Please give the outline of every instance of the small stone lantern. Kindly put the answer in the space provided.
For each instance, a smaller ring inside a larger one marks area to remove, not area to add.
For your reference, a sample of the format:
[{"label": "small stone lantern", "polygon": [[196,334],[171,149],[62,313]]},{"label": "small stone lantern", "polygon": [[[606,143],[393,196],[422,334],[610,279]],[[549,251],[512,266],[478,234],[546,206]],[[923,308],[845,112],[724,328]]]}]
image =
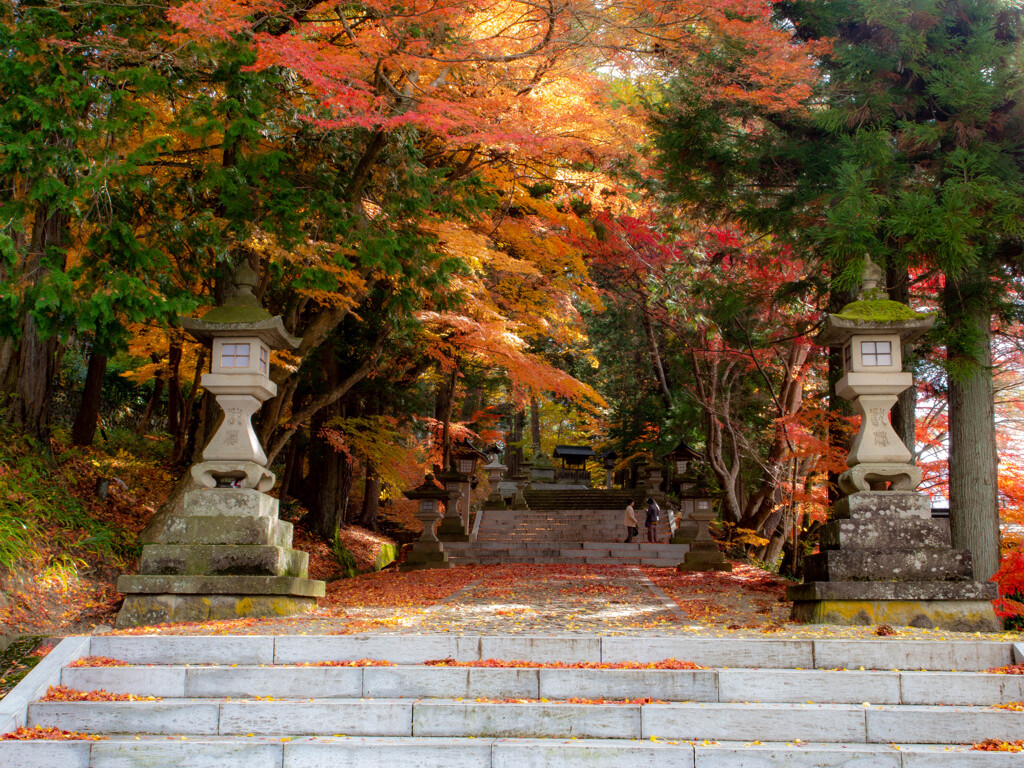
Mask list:
[{"label": "small stone lantern", "polygon": [[695,537],[691,543],[682,563],[677,566],[677,571],[681,572],[700,571],[731,571],[733,567],[732,563],[726,560],[710,533],[709,526],[710,522],[716,519],[717,513],[710,498],[700,498],[695,500],[694,508],[690,515],[691,519],[697,524],[698,529]]},{"label": "small stone lantern", "polygon": [[442,544],[434,530],[442,516],[440,504],[451,500],[457,492],[450,491],[443,487],[435,480],[434,475],[428,473],[420,487],[403,492],[406,497],[417,502],[417,509],[414,515],[423,525],[423,531],[420,538],[414,545],[403,567],[408,570],[451,567]]},{"label": "small stone lantern", "polygon": [[605,485],[606,489],[612,489],[612,474],[619,457],[619,455],[614,451],[608,451],[602,455],[602,465],[605,470],[606,477],[605,480]]},{"label": "small stone lantern", "polygon": [[491,455],[491,461],[482,468],[488,473],[491,490],[483,505],[483,510],[505,510],[507,506],[500,492],[499,485],[503,474],[507,468],[499,459],[499,453],[496,452]]},{"label": "small stone lantern", "polygon": [[438,532],[443,541],[467,541],[470,528],[472,482],[475,477],[477,462],[488,457],[465,439],[453,444],[450,453],[451,471],[438,475],[437,479],[443,482],[448,490],[457,494],[453,502],[447,505],[443,521]]}]

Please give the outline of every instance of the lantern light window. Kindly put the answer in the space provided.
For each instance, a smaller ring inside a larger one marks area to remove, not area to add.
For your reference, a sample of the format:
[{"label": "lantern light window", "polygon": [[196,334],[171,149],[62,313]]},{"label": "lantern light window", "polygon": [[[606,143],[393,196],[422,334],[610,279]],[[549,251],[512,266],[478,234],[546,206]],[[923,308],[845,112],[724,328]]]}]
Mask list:
[{"label": "lantern light window", "polygon": [[437,501],[433,499],[421,499],[419,503],[419,511],[425,513],[437,512]]},{"label": "lantern light window", "polygon": [[248,368],[250,364],[250,344],[246,343],[236,343],[234,344],[223,344],[221,352],[221,365],[225,368]]},{"label": "lantern light window", "polygon": [[709,501],[705,499],[698,499],[696,506],[698,510],[709,510]]},{"label": "lantern light window", "polygon": [[892,345],[890,341],[861,341],[861,356],[864,367],[870,366],[874,367],[887,366],[892,366]]},{"label": "lantern light window", "polygon": [[475,461],[471,458],[458,458],[458,468],[460,473],[465,474],[469,474],[473,473]]},{"label": "lantern light window", "polygon": [[260,346],[260,372],[265,375],[268,375],[269,359],[269,352],[266,347]]}]

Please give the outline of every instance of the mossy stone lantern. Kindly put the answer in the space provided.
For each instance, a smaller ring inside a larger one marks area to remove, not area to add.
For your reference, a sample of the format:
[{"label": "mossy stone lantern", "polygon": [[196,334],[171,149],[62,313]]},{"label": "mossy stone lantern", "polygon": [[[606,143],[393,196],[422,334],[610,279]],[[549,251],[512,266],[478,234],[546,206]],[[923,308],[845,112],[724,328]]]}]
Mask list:
[{"label": "mossy stone lantern", "polygon": [[279,501],[267,494],[276,480],[250,420],[264,401],[276,395],[277,387],[269,378],[270,350],[297,347],[300,342],[285,331],[281,320],[262,308],[252,291],[259,278],[246,264],[236,270],[234,290],[223,306],[212,309],[200,319],[181,318],[182,326],[195,338],[212,346],[211,370],[200,379],[204,388],[214,394],[225,415],[203,453],[204,461],[192,467],[191,474],[200,488],[186,492],[181,509],[164,520],[154,542],[144,546],[138,574],[119,577],[118,590],[127,596],[116,620],[120,627],[166,622],[285,616],[312,610],[325,592],[324,582],[308,578],[308,554],[292,548],[292,524],[278,519]]},{"label": "mossy stone lantern", "polygon": [[507,506],[501,494],[499,486],[503,474],[507,468],[499,459],[500,452],[496,451],[491,453],[491,461],[482,468],[488,473],[488,477],[490,484],[490,492],[483,505],[483,509],[488,510],[506,510]]},{"label": "mossy stone lantern", "polygon": [[435,528],[442,517],[440,506],[442,502],[448,504],[458,492],[448,490],[437,482],[433,474],[428,473],[420,486],[403,492],[406,497],[417,502],[417,508],[414,515],[423,525],[423,530],[419,540],[414,545],[403,566],[407,570],[451,567],[441,541],[435,532]]},{"label": "mossy stone lantern", "polygon": [[212,347],[211,371],[202,375],[201,385],[214,395],[225,416],[202,454],[204,461],[191,467],[192,476],[197,483],[208,488],[237,487],[268,491],[274,486],[275,476],[267,467],[267,457],[254,430],[251,419],[263,402],[277,395],[277,386],[269,377],[270,351],[276,349],[296,349],[301,341],[287,333],[280,317],[273,316],[260,305],[253,292],[259,276],[245,264],[235,273],[235,292],[222,306],[212,309],[200,319],[182,318],[182,327],[196,339]]}]

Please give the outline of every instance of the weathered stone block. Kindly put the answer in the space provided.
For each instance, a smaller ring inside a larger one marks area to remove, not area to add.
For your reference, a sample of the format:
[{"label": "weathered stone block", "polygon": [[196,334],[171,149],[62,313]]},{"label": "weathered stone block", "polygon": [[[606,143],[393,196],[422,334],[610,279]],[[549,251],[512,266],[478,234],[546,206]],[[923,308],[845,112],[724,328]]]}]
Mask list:
[{"label": "weathered stone block", "polygon": [[904,742],[910,743],[945,744],[971,743],[979,740],[979,734],[986,738],[1011,741],[1019,739],[1024,731],[1024,713],[990,709],[955,707],[924,707],[905,705],[900,707],[870,707],[865,709],[868,741],[876,743]]},{"label": "weathered stone block", "polygon": [[1011,663],[1008,643],[981,641],[917,641],[892,639],[875,641],[861,640],[814,640],[815,665],[822,669],[864,667],[868,669],[947,670],[978,671]]},{"label": "weathered stone block", "polygon": [[133,664],[274,664],[274,650],[275,638],[270,636],[138,636],[98,635],[91,638],[91,655],[110,657]]},{"label": "weathered stone block", "polygon": [[968,747],[941,747],[918,745],[902,745],[900,751],[902,758],[902,768],[1018,768],[1023,764],[1019,753],[1002,753],[982,751],[973,751]]},{"label": "weathered stone block", "polygon": [[326,700],[298,701],[227,701],[220,704],[220,733],[224,735],[254,733],[273,735],[324,735],[411,736],[412,703],[386,700]]},{"label": "weathered stone block", "polygon": [[0,741],[0,764],[14,768],[90,768],[90,749],[92,742],[86,741],[44,741]]},{"label": "weathered stone block", "polygon": [[271,618],[288,616],[309,612],[316,608],[316,597],[286,595],[159,594],[128,594],[118,614],[116,623],[117,627],[128,627],[177,622],[199,622],[213,620],[227,620],[250,617],[261,618]]},{"label": "weathered stone block", "polygon": [[277,698],[360,698],[362,694],[362,681],[363,669],[342,667],[273,667],[240,666],[236,667],[193,667],[188,669],[184,683],[185,697],[227,697],[240,698],[262,696],[269,696]]},{"label": "weathered stone block", "polygon": [[723,669],[718,672],[719,700],[723,702],[745,702],[754,701],[784,703],[857,704],[867,701],[878,704],[888,703],[897,704],[901,702],[900,676],[898,672],[882,672],[744,669]]},{"label": "weathered stone block", "polygon": [[285,744],[283,768],[376,768],[399,765],[406,768],[491,768],[491,756],[492,740],[467,738],[431,739],[411,737],[398,737],[346,738],[320,738],[297,740]]},{"label": "weathered stone block", "polygon": [[525,636],[485,636],[480,638],[480,653],[482,659],[520,659],[536,662],[552,662],[559,661],[569,663],[601,661],[601,637],[591,637],[566,636],[556,637]]},{"label": "weathered stone block", "polygon": [[283,576],[306,578],[308,574],[308,554],[301,551],[272,546],[244,545],[197,545],[165,544],[161,545],[149,545],[144,548],[140,565],[140,573],[147,575],[250,575]]},{"label": "weathered stone block", "polygon": [[640,707],[636,705],[569,704],[565,703],[495,703],[440,701],[420,701],[413,706],[413,734],[417,736],[458,736],[470,734],[483,737],[556,738],[611,738],[640,739]]},{"label": "weathered stone block", "polygon": [[901,768],[900,752],[888,746],[862,744],[848,745],[771,743],[767,744],[740,744],[721,743],[713,745],[695,744],[695,767],[700,768]]},{"label": "weathered stone block", "polygon": [[556,669],[540,669],[540,698],[565,699],[572,697],[618,699],[652,698],[674,701],[718,701],[716,678],[717,674],[714,670],[638,670],[604,669],[593,670],[579,669],[562,670]]},{"label": "weathered stone block", "polygon": [[183,510],[183,515],[213,516],[218,515],[241,516],[259,516],[277,518],[279,504],[278,500],[259,491],[252,489],[219,488],[194,490],[186,492]]},{"label": "weathered stone block", "polygon": [[956,551],[949,549],[926,549],[920,548],[914,551],[895,551],[888,549],[829,550],[808,556],[805,560],[805,580],[810,581],[867,581],[884,580],[927,581],[970,580],[973,574],[970,555],[967,551]]},{"label": "weathered stone block", "polygon": [[173,700],[149,702],[35,702],[29,706],[28,715],[29,727],[42,726],[56,726],[66,730],[88,733],[133,734],[181,734],[212,735],[218,733],[219,705]]},{"label": "weathered stone block", "polygon": [[248,545],[260,545],[282,547],[288,550],[292,545],[293,527],[291,523],[266,516],[253,517],[216,515],[206,516],[169,516],[158,535],[156,543],[167,544]]},{"label": "weathered stone block", "polygon": [[930,581],[892,581],[883,582],[851,581],[829,582],[823,581],[809,582],[787,588],[787,598],[794,601],[813,600],[830,600],[875,601],[882,600],[905,601],[974,601],[995,599],[997,592],[996,584],[989,582]]},{"label": "weathered stone block", "polygon": [[620,739],[555,740],[544,739],[498,739],[493,742],[491,768],[625,768],[694,768],[693,745],[633,741]]},{"label": "weathered stone block", "polygon": [[911,518],[930,519],[931,513],[930,497],[923,493],[900,491],[871,491],[854,493],[837,500],[833,506],[832,515],[834,519],[875,520],[882,518]]},{"label": "weathered stone block", "polygon": [[602,636],[602,662],[609,663],[628,661],[650,663],[670,658],[692,661],[703,666],[714,667],[742,667],[751,665],[753,658],[761,668],[810,668],[814,666],[813,646],[811,640],[778,640],[735,638],[685,637],[644,637]]},{"label": "weathered stone block", "polygon": [[302,578],[288,577],[244,575],[140,575],[136,576],[121,576],[118,581],[118,592],[125,593],[190,595],[290,595],[308,597],[322,597],[325,593],[325,582]]},{"label": "weathered stone block", "polygon": [[62,671],[61,684],[78,690],[104,690],[114,693],[120,693],[167,698],[184,698],[186,668],[182,666],[128,666],[124,667],[67,667]]},{"label": "weathered stone block", "polygon": [[363,670],[363,695],[370,698],[430,697],[441,698],[539,698],[538,669],[507,669],[426,667],[368,667]]},{"label": "weathered stone block", "polygon": [[696,740],[789,741],[796,739],[820,742],[865,742],[864,708],[859,706],[835,705],[808,705],[764,703],[753,705],[708,703],[704,704],[650,704],[643,707],[643,738],[656,738]]},{"label": "weathered stone block", "polygon": [[948,520],[888,517],[865,520],[831,520],[821,528],[821,545],[823,550],[841,549],[846,550],[866,549],[871,550],[886,549],[900,551],[915,551],[919,549],[951,549],[951,536]]},{"label": "weathered stone block", "polygon": [[1024,676],[1016,675],[984,674],[969,672],[908,672],[901,673],[902,702],[906,704],[933,704],[979,706],[1020,701],[1024,700]]},{"label": "weathered stone block", "polygon": [[191,739],[170,741],[152,739],[128,740],[115,739],[93,743],[91,768],[139,768],[143,766],[189,766],[193,768],[280,768],[284,746],[279,743],[262,743],[254,740],[246,741],[226,739]]},{"label": "weathered stone block", "polygon": [[[875,624],[886,624],[912,626],[931,629],[936,628],[967,632],[976,631],[998,631],[1000,623],[995,617],[990,600],[953,599],[949,600],[901,600],[893,598],[883,598],[875,600],[835,600],[826,598],[815,601],[794,600],[791,616],[795,621],[814,624],[866,625]],[[857,582],[837,582],[841,585],[853,584]],[[858,582],[864,584],[873,584],[868,582]]]}]

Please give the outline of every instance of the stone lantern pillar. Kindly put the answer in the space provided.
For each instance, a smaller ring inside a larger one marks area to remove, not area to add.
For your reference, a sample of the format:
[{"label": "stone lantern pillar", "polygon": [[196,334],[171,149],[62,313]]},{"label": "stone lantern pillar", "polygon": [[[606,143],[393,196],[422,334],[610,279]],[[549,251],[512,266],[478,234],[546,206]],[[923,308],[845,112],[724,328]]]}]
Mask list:
[{"label": "stone lantern pillar", "polygon": [[121,576],[117,589],[127,596],[117,618],[118,626],[228,618],[284,616],[310,610],[324,593],[324,582],[308,579],[308,554],[292,549],[292,524],[278,520],[278,501],[264,493],[272,488],[276,478],[267,466],[267,458],[250,421],[264,401],[276,395],[277,387],[269,378],[270,350],[297,347],[299,341],[286,332],[280,317],[273,317],[259,305],[252,291],[259,277],[245,264],[236,271],[234,292],[223,305],[208,311],[202,319],[182,318],[182,326],[196,339],[212,346],[211,372],[202,374],[202,386],[214,394],[224,416],[203,454],[204,461],[191,467],[192,477],[201,488],[186,493],[182,515],[169,517],[159,538],[162,543],[144,546],[138,576]]},{"label": "stone lantern pillar", "polygon": [[487,472],[491,490],[483,505],[483,510],[506,510],[507,506],[500,492],[499,485],[503,474],[507,468],[498,458],[500,454],[496,452],[492,454],[492,460],[482,468]]},{"label": "stone lantern pillar", "polygon": [[899,393],[913,384],[911,373],[902,371],[902,346],[912,343],[934,324],[934,315],[917,313],[905,305],[888,300],[884,291],[876,287],[882,271],[868,259],[860,299],[829,318],[816,340],[819,345],[843,348],[844,375],[837,385],[837,394],[852,401],[862,420],[847,459],[849,468],[839,477],[840,489],[847,495],[836,502],[821,535],[821,551],[805,560],[805,583],[788,589],[794,619],[815,623],[852,624],[883,623],[964,631],[993,630],[999,627],[990,601],[997,596],[996,584],[973,582],[970,553],[952,549],[948,520],[931,518],[929,496],[915,491],[923,475],[889,422],[889,412]]},{"label": "stone lantern pillar", "polygon": [[440,485],[432,474],[427,474],[423,483],[416,488],[404,492],[405,497],[419,502],[414,516],[423,524],[423,531],[420,538],[414,545],[403,566],[403,570],[413,570],[435,568],[451,568],[450,564],[442,543],[435,532],[435,528],[444,516],[439,506],[442,502],[451,503],[457,498],[458,491],[450,491]]}]

